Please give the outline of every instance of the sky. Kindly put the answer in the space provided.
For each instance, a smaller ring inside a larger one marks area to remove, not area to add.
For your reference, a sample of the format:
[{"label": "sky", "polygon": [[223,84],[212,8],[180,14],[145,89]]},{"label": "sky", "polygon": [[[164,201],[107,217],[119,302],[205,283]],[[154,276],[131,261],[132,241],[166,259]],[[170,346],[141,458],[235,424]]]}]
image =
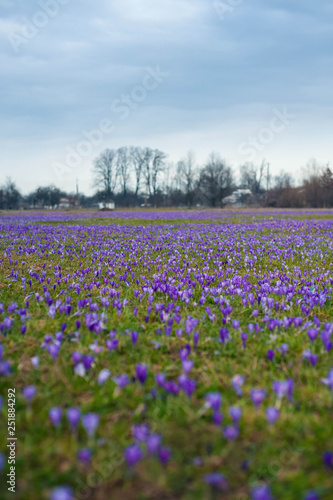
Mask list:
[{"label": "sky", "polygon": [[10,175],[24,194],[41,185],[54,184],[67,191],[74,191],[77,179],[80,191],[92,193],[92,166],[94,158],[104,149],[132,145],[159,148],[168,154],[168,161],[175,163],[190,150],[194,151],[198,164],[203,163],[212,151],[219,152],[234,169],[247,162],[260,163],[265,159],[270,162],[272,176],[282,170],[299,176],[302,167],[313,157],[322,163],[333,163],[332,139],[333,135],[333,0],[224,0],[0,0],[0,139],[0,185]]}]

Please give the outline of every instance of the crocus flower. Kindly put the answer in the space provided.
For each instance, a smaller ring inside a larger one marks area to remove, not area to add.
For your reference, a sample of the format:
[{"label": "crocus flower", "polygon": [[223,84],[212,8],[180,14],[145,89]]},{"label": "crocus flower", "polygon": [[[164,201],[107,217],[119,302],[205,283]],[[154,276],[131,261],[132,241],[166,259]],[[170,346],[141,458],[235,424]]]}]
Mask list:
[{"label": "crocus flower", "polygon": [[220,473],[216,472],[214,473],[209,473],[204,475],[203,478],[204,482],[210,485],[219,489],[223,489],[225,487],[226,483],[226,479],[224,475]]},{"label": "crocus flower", "polygon": [[333,452],[331,451],[325,451],[323,454],[323,462],[327,468],[329,468],[333,469]]},{"label": "crocus flower", "polygon": [[261,485],[261,486],[256,487],[251,490],[251,499],[254,500],[274,500],[269,487],[265,485]]},{"label": "crocus flower", "polygon": [[264,389],[253,389],[255,390],[251,390],[250,396],[256,408],[259,408],[260,405],[263,401],[266,395],[266,390]]},{"label": "crocus flower", "polygon": [[72,430],[72,431],[76,429],[78,425],[80,419],[81,411],[80,409],[73,407],[70,408],[69,407],[66,413],[67,419],[69,423]]},{"label": "crocus flower", "polygon": [[99,423],[99,415],[95,413],[88,413],[82,417],[82,424],[89,438],[93,437],[95,433]]},{"label": "crocus flower", "polygon": [[236,439],[239,433],[239,428],[233,425],[231,425],[223,428],[223,433],[226,439],[231,441]]},{"label": "crocus flower", "polygon": [[127,375],[126,374],[122,374],[124,375],[117,376],[113,378],[113,380],[117,385],[120,388],[122,388],[131,383]]},{"label": "crocus flower", "polygon": [[73,491],[70,487],[66,486],[61,486],[52,490],[50,497],[50,500],[74,500]]},{"label": "crocus flower", "polygon": [[131,337],[132,343],[134,346],[137,342],[138,338],[138,333],[137,331],[132,331],[131,333]]},{"label": "crocus flower", "polygon": [[24,396],[27,400],[29,402],[32,400],[36,393],[36,387],[31,385],[29,386],[25,386],[22,391]]},{"label": "crocus flower", "polygon": [[213,409],[215,413],[216,412],[219,411],[222,401],[222,396],[220,393],[214,392],[215,393],[210,393],[205,396],[206,404],[208,407]]},{"label": "crocus flower", "polygon": [[307,334],[311,342],[315,342],[314,341],[316,338],[319,332],[319,330],[314,328],[313,329],[309,329],[307,332]]},{"label": "crocus flower", "polygon": [[289,386],[289,385],[288,381],[276,381],[274,382],[273,383],[273,389],[278,399],[281,399],[288,394]]},{"label": "crocus flower", "polygon": [[326,385],[327,385],[330,390],[333,390],[333,367],[329,370],[327,378],[325,378],[321,379],[322,383]]},{"label": "crocus flower", "polygon": [[311,490],[312,491],[308,491],[304,497],[304,500],[320,500],[320,498],[319,494],[315,491]]},{"label": "crocus flower", "polygon": [[158,434],[151,434],[146,438],[146,442],[147,450],[150,455],[154,455],[157,454],[160,448],[161,444],[161,436]]},{"label": "crocus flower", "polygon": [[274,407],[269,407],[268,409],[267,407],[266,414],[267,420],[269,424],[274,424],[278,418],[280,413],[279,410]]},{"label": "crocus flower", "polygon": [[267,351],[267,357],[269,361],[272,361],[273,360],[275,355],[274,350],[271,350],[271,349]]},{"label": "crocus flower", "polygon": [[118,347],[119,343],[119,340],[117,339],[107,339],[106,342],[106,346],[109,351],[116,351]]},{"label": "crocus flower", "polygon": [[140,447],[136,444],[132,444],[125,449],[124,453],[124,457],[129,467],[134,467],[136,463],[142,459],[143,457],[143,453]]},{"label": "crocus flower", "polygon": [[141,384],[144,384],[146,381],[148,373],[148,369],[147,365],[143,364],[139,364],[137,365],[136,366],[136,374],[138,379]]},{"label": "crocus flower", "polygon": [[223,415],[222,413],[218,411],[214,411],[213,416],[213,423],[218,426],[220,426],[223,420]]},{"label": "crocus flower", "polygon": [[240,396],[244,393],[243,392],[241,388],[244,383],[245,379],[245,377],[240,375],[235,375],[232,379],[232,385],[237,395]]},{"label": "crocus flower", "polygon": [[157,373],[159,374],[155,374],[155,378],[156,382],[159,387],[163,387],[165,382],[165,379],[166,377],[164,373]]},{"label": "crocus flower", "polygon": [[161,447],[158,454],[159,455],[159,459],[162,464],[166,465],[169,461],[171,457],[171,451],[169,448],[165,447]]},{"label": "crocus flower", "polygon": [[247,334],[244,332],[242,332],[241,335],[242,344],[244,349],[246,348],[246,342],[248,338],[248,334]]},{"label": "crocus flower", "polygon": [[242,412],[241,408],[237,407],[230,407],[229,409],[229,413],[231,418],[235,424],[237,424],[241,418]]},{"label": "crocus flower", "polygon": [[312,366],[315,366],[317,362],[318,358],[318,356],[310,351],[309,349],[308,349],[303,352],[303,358],[311,362]]},{"label": "crocus flower", "polygon": [[36,369],[38,369],[39,365],[39,356],[35,356],[31,358],[31,362],[32,366]]},{"label": "crocus flower", "polygon": [[85,464],[86,464],[90,463],[92,455],[92,450],[88,448],[85,448],[78,450],[77,456],[79,461]]},{"label": "crocus flower", "polygon": [[106,369],[102,369],[98,376],[98,385],[101,385],[105,383],[108,378],[109,378],[111,374],[110,370]]},{"label": "crocus flower", "polygon": [[59,427],[61,420],[62,416],[62,412],[61,408],[57,407],[56,407],[49,409],[49,417],[55,427]]},{"label": "crocus flower", "polygon": [[138,424],[134,424],[132,427],[132,431],[134,439],[137,441],[142,442],[146,442],[148,437],[150,433],[149,426],[146,424],[141,424],[143,425]]}]

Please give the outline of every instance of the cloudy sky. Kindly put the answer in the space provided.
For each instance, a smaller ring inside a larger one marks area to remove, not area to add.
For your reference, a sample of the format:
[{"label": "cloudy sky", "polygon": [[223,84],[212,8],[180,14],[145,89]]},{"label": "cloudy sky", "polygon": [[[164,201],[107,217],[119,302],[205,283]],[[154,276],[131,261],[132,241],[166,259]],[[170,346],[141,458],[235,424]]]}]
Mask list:
[{"label": "cloudy sky", "polygon": [[39,185],[53,183],[69,191],[74,190],[77,177],[81,191],[91,192],[91,168],[93,158],[103,149],[131,145],[158,147],[168,153],[170,161],[176,161],[190,149],[195,152],[198,162],[203,162],[211,150],[217,151],[235,168],[246,161],[261,162],[263,158],[269,159],[273,173],[283,169],[297,174],[310,158],[333,163],[332,141],[333,135],[333,0],[224,0],[0,0],[0,77],[1,101],[0,126],[0,185],[9,174],[25,194]]}]

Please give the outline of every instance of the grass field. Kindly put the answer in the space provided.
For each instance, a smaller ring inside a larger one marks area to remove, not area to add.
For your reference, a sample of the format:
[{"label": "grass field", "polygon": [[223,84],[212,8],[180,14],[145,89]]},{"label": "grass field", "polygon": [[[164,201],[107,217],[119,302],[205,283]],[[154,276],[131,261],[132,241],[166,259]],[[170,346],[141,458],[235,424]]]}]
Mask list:
[{"label": "grass field", "polygon": [[[297,500],[333,500],[333,306],[332,302],[333,266],[333,216],[330,211],[286,212],[161,212],[102,214],[3,214],[0,218],[0,322],[1,450],[1,499],[44,500],[131,500],[156,499]],[[10,451],[6,444],[15,436],[15,494],[9,491]]]}]

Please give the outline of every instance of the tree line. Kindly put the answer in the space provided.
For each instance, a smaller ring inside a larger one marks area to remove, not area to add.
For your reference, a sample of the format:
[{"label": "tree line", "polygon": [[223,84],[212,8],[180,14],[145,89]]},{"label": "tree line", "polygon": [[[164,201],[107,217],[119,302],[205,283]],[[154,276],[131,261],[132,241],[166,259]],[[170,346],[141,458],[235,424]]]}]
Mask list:
[{"label": "tree line", "polygon": [[86,196],[82,193],[67,193],[54,186],[39,187],[24,197],[10,177],[0,189],[0,209],[35,208],[61,208],[65,206],[90,207],[100,203],[105,205],[113,201],[119,207],[192,207],[196,206],[221,207],[232,204],[240,206],[296,207],[312,207],[321,208],[333,206],[333,174],[328,165],[324,165],[315,160],[309,161],[302,173],[302,181],[297,185],[295,179],[288,173],[281,171],[277,176],[270,176],[269,163],[265,161],[258,165],[246,162],[237,169],[233,168],[217,153],[211,153],[204,164],[198,165],[191,151],[175,164],[168,161],[167,154],[158,149],[135,147],[113,149],[105,149],[93,160],[92,183],[96,192],[91,196]]}]

